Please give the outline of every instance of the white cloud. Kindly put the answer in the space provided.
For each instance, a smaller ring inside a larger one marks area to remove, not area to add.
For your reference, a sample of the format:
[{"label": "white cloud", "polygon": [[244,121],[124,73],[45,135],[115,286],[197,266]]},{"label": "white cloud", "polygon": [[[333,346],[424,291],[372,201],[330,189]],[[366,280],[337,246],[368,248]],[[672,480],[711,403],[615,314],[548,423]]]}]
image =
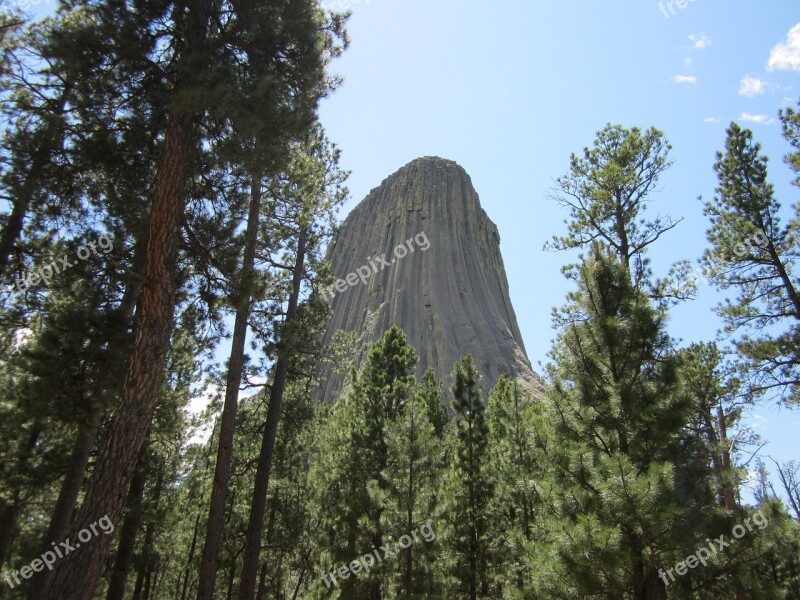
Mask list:
[{"label": "white cloud", "polygon": [[776,70],[789,70],[800,71],[800,22],[789,31],[785,42],[778,43],[771,51],[767,67],[769,71]]},{"label": "white cloud", "polygon": [[766,86],[764,81],[757,77],[747,75],[741,81],[739,91],[740,95],[751,98],[764,93]]},{"label": "white cloud", "polygon": [[685,66],[690,66],[694,62],[692,58],[691,57],[687,57],[684,62]]},{"label": "white cloud", "polygon": [[704,34],[698,35],[690,35],[688,39],[692,42],[695,49],[702,50],[710,46],[712,42],[710,38]]},{"label": "white cloud", "polygon": [[679,84],[685,84],[683,83],[693,84],[697,83],[697,77],[689,75],[678,75],[673,78],[673,82]]},{"label": "white cloud", "polygon": [[741,121],[768,125],[774,122],[774,119],[770,118],[765,115],[755,115],[745,112],[744,111],[740,117]]},{"label": "white cloud", "polygon": [[713,117],[708,117],[704,119],[704,122],[709,123],[717,123],[721,120],[719,118]]}]

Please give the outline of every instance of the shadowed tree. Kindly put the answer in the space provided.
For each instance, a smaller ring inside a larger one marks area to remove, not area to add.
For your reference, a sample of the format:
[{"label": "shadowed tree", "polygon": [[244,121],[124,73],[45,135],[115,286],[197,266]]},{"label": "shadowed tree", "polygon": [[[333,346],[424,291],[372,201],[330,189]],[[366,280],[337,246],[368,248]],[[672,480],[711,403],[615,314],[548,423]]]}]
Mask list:
[{"label": "shadowed tree", "polygon": [[[277,162],[288,140],[302,136],[313,123],[318,100],[329,90],[330,82],[325,75],[325,64],[335,49],[334,38],[339,35],[336,25],[325,24],[323,15],[312,1],[264,3],[217,3],[207,0],[191,0],[184,4],[163,6],[154,20],[174,19],[169,37],[152,48],[153,56],[141,56],[148,69],[154,59],[169,60],[170,89],[163,98],[169,106],[159,158],[156,164],[141,301],[133,350],[117,410],[72,531],[76,533],[104,515],[118,523],[139,452],[151,423],[173,329],[177,287],[177,257],[191,178],[201,167],[192,161],[201,152],[201,122],[227,123],[232,136],[243,126],[273,129],[272,142],[266,150]],[[93,596],[111,540],[105,535],[58,565],[48,597],[69,600],[86,600]],[[115,16],[101,2],[98,21],[112,22]],[[163,59],[162,48],[171,47],[174,53]],[[240,76],[243,71],[252,73],[247,79]]]}]

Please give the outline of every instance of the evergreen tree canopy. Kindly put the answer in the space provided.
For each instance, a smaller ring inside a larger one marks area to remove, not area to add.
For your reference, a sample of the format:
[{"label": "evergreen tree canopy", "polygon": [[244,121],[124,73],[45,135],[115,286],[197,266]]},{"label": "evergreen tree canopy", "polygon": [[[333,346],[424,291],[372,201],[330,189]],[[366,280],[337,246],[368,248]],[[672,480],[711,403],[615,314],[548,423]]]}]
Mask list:
[{"label": "evergreen tree canopy", "polygon": [[[715,168],[719,181],[715,198],[703,205],[710,220],[707,236],[711,246],[703,256],[704,267],[714,283],[723,290],[732,289],[738,296],[723,303],[716,310],[724,320],[728,332],[740,331],[744,334],[735,343],[743,371],[748,376],[751,394],[758,395],[774,390],[790,402],[797,402],[800,361],[797,342],[800,338],[800,293],[794,267],[798,251],[797,231],[800,226],[796,216],[783,226],[780,219],[781,204],[774,198],[774,186],[768,182],[767,161],[751,132],[733,123],[728,130],[725,151],[718,153]],[[781,113],[785,123],[784,131],[791,144],[796,144],[796,115],[791,110]],[[791,164],[796,160],[796,154],[790,154],[788,159]]]}]

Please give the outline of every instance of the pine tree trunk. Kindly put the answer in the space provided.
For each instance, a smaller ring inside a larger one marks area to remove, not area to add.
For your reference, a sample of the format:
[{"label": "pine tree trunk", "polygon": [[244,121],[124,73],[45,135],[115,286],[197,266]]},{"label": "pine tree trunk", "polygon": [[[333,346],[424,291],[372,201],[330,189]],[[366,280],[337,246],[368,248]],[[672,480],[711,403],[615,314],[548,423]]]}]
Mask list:
[{"label": "pine tree trunk", "polygon": [[[721,463],[721,468],[726,475],[730,475],[732,465],[730,451],[728,444],[727,431],[727,426],[724,412],[721,405],[717,407],[717,423],[720,440]],[[728,511],[734,511],[737,507],[733,489],[730,482],[721,477],[723,495],[725,507]]]},{"label": "pine tree trunk", "polygon": [[[64,477],[56,504],[44,539],[42,553],[51,549],[50,543],[64,540],[69,529],[97,435],[100,418],[100,412],[96,409],[88,422],[81,425],[77,434],[69,467]],[[52,571],[45,569],[32,580],[27,596],[28,600],[40,600],[52,579]]]},{"label": "pine tree trunk", "polygon": [[264,518],[276,434],[281,411],[282,400],[286,382],[289,363],[288,351],[292,343],[291,332],[295,324],[297,309],[305,262],[306,240],[306,230],[302,227],[299,235],[295,263],[293,269],[293,281],[284,324],[278,349],[273,382],[271,387],[268,412],[262,440],[246,536],[242,572],[238,596],[239,600],[254,600]]},{"label": "pine tree trunk", "polygon": [[[718,432],[720,439],[720,448],[722,468],[727,475],[732,471],[732,465],[729,441],[727,435],[727,425],[723,408],[721,404],[717,407],[717,422]],[[737,504],[735,499],[734,492],[729,480],[723,481],[723,497],[726,510],[733,512],[737,509]],[[735,600],[747,600],[746,596],[740,591],[738,582],[736,581]]]},{"label": "pine tree trunk", "polygon": [[149,594],[150,580],[152,569],[152,552],[154,543],[155,531],[155,523],[149,523],[146,529],[146,533],[137,575],[136,588],[134,594],[134,600],[142,599],[146,600]]},{"label": "pine tree trunk", "polygon": [[631,561],[631,569],[633,589],[632,600],[667,600],[666,587],[655,568],[644,559],[644,547],[640,537],[629,525],[623,524],[622,529],[623,538],[629,550]]},{"label": "pine tree trunk", "polygon": [[266,580],[268,569],[268,564],[265,560],[262,564],[260,571],[258,589],[256,597],[256,600],[265,600],[266,594]]},{"label": "pine tree trunk", "polygon": [[116,558],[110,578],[108,591],[106,596],[107,600],[118,600],[124,598],[124,594],[130,569],[134,554],[136,537],[141,523],[141,513],[146,479],[142,463],[143,452],[140,457],[131,485],[128,496],[128,510],[121,528]]},{"label": "pine tree trunk", "polygon": [[145,582],[143,596],[143,600],[150,600],[152,586],[153,570],[151,566],[147,566],[146,571]]},{"label": "pine tree trunk", "polygon": [[187,596],[187,586],[189,577],[191,570],[191,566],[194,555],[201,519],[201,513],[198,513],[196,520],[195,526],[186,567],[184,573],[183,582],[180,588],[180,599],[185,600]]},{"label": "pine tree trunk", "polygon": [[[184,571],[182,586],[179,581],[179,586],[180,599],[184,600],[195,595],[195,581],[189,582],[197,539],[199,535],[204,503],[204,497],[201,492],[198,503],[199,507],[194,529],[193,537],[187,562]],[[214,431],[206,445],[205,462],[203,473],[207,472],[210,464],[210,457],[211,451],[214,445],[215,432]]]},{"label": "pine tree trunk", "polygon": [[[137,580],[137,588],[141,590],[141,583],[140,578],[144,580],[143,600],[149,600],[151,590],[152,574],[158,568],[154,563],[153,557],[156,523],[150,522],[147,527],[142,553],[139,572],[139,577]],[[165,465],[160,465],[154,490],[153,507],[153,512],[157,515],[161,496],[165,469]]]},{"label": "pine tree trunk", "polygon": [[[194,144],[194,125],[197,115],[174,108],[170,115],[156,181],[154,198],[151,210],[144,285],[142,289],[141,310],[128,372],[106,445],[101,453],[72,534],[106,516],[114,523],[119,522],[128,488],[155,409],[157,396],[163,377],[163,368],[174,324],[173,315],[175,306],[177,257],[180,235],[180,224],[186,204],[186,186],[190,157]],[[95,538],[75,553],[59,562],[48,597],[52,600],[90,600],[102,575],[104,561],[110,550],[112,536],[104,535]],[[185,35],[185,58],[196,58],[204,49],[213,4],[212,0],[190,0]]]},{"label": "pine tree trunk", "polygon": [[236,568],[236,563],[235,556],[231,556],[231,566],[229,571],[229,575],[226,600],[232,600],[234,593],[234,584]]},{"label": "pine tree trunk", "polygon": [[2,501],[2,505],[0,505],[0,570],[10,554],[11,547],[18,533],[18,529],[17,522],[21,506],[19,490],[15,490],[12,501],[8,502]]},{"label": "pine tree trunk", "polygon": [[159,591],[162,583],[164,579],[162,568],[160,563],[155,573],[153,589],[153,596],[154,600],[158,600],[159,596]]},{"label": "pine tree trunk", "polygon": [[[413,499],[415,498],[414,477],[414,461],[412,456],[409,461],[408,492],[407,521],[407,531],[410,532],[413,526]],[[407,550],[406,563],[405,567],[406,573],[406,596],[409,600],[413,599],[413,543]],[[412,432],[414,425],[414,414],[411,415],[412,423]]]},{"label": "pine tree trunk", "polygon": [[[303,583],[306,571],[307,566],[308,554],[306,554],[303,559],[302,566],[300,573],[299,573],[297,582],[292,596],[292,600],[297,600],[297,598]],[[256,600],[265,600],[263,595],[260,595]]]},{"label": "pine tree trunk", "polygon": [[223,531],[225,500],[230,479],[232,455],[238,399],[243,372],[245,348],[252,295],[252,288],[261,201],[261,176],[253,176],[250,201],[238,295],[232,343],[229,360],[224,405],[221,418],[220,431],[206,535],[199,578],[198,600],[213,600],[216,576],[216,563]]},{"label": "pine tree trunk", "polygon": [[655,570],[652,569],[647,573],[644,585],[645,587],[643,597],[646,600],[667,600],[666,586]]},{"label": "pine tree trunk", "polygon": [[137,566],[137,576],[134,589],[133,595],[131,600],[142,600],[142,594],[144,583],[145,575],[144,566],[145,565],[141,564]]},{"label": "pine tree trunk", "polygon": [[15,244],[21,235],[24,225],[24,220],[29,208],[31,201],[29,195],[24,193],[24,188],[28,186],[23,185],[23,195],[13,203],[13,208],[6,225],[0,237],[0,274],[6,269],[10,261],[11,254]]},{"label": "pine tree trunk", "polygon": [[[794,286],[794,283],[789,275],[785,266],[773,244],[770,238],[767,249],[772,262],[778,273],[785,291],[791,302],[794,309],[794,317],[800,321],[800,296]],[[763,226],[762,231],[766,230]]]}]

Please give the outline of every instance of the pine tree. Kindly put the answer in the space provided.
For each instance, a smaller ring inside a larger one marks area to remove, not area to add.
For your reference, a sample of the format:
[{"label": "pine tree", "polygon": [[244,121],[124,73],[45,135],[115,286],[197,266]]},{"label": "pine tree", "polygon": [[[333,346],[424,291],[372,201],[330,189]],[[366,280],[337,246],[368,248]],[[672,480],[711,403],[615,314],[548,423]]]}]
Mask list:
[{"label": "pine tree", "polygon": [[316,131],[317,136],[311,135],[307,148],[300,144],[296,152],[296,162],[287,171],[285,180],[280,180],[271,188],[276,204],[283,204],[283,210],[279,212],[273,206],[273,214],[285,216],[280,221],[282,229],[290,233],[283,251],[283,263],[288,265],[279,267],[284,271],[283,286],[275,285],[277,299],[272,299],[277,314],[274,323],[280,324],[273,332],[274,338],[267,341],[266,349],[274,354],[274,365],[270,387],[268,411],[264,425],[250,510],[239,590],[239,600],[250,600],[254,597],[266,506],[275,444],[281,412],[284,391],[295,379],[310,378],[308,370],[298,376],[290,372],[298,354],[311,349],[302,341],[308,341],[321,332],[305,327],[314,320],[303,318],[304,312],[311,312],[300,304],[301,293],[313,267],[315,257],[319,252],[320,240],[324,238],[331,211],[344,199],[347,190],[340,185],[346,176],[337,169],[338,154],[330,149],[320,131]]},{"label": "pine tree", "polygon": [[778,477],[790,507],[797,521],[800,522],[800,465],[793,459],[782,464],[775,462],[776,469],[778,473]]},{"label": "pine tree", "polygon": [[445,402],[444,384],[436,378],[435,369],[431,367],[426,370],[418,387],[416,392],[417,396],[421,398],[427,408],[428,418],[433,426],[436,436],[440,438],[442,437],[449,419]]},{"label": "pine tree", "polygon": [[489,425],[488,455],[494,480],[495,500],[492,505],[493,516],[491,523],[495,560],[496,579],[500,588],[523,593],[530,588],[529,564],[526,558],[536,540],[543,538],[542,523],[539,514],[543,507],[537,489],[544,477],[544,470],[540,463],[541,457],[535,443],[534,433],[542,418],[542,404],[536,401],[515,381],[502,376],[491,392],[487,409]]},{"label": "pine tree", "polygon": [[[331,563],[322,568],[328,570],[326,583],[331,581],[330,569],[346,565],[360,556],[380,548],[387,542],[383,525],[385,509],[381,500],[388,493],[389,485],[385,475],[389,462],[389,445],[386,432],[400,426],[396,422],[403,414],[414,393],[415,379],[414,370],[418,357],[400,328],[393,326],[370,349],[366,364],[355,379],[352,389],[337,403],[325,435],[331,441],[320,445],[314,476],[318,497],[324,499],[320,506],[330,552],[321,557]],[[361,573],[335,583],[341,590],[341,597],[356,600],[368,600],[381,597],[388,584],[386,566],[380,562],[370,573]]]},{"label": "pine tree", "polygon": [[553,386],[547,402],[554,429],[548,447],[561,499],[557,506],[557,536],[551,593],[568,585],[575,593],[646,599],[666,598],[665,582],[658,576],[662,557],[674,547],[673,532],[680,524],[673,482],[676,450],[682,428],[688,418],[689,402],[681,392],[676,360],[664,328],[664,313],[654,308],[641,291],[634,290],[627,267],[597,246],[593,257],[580,268],[579,291],[570,295],[576,320],[565,324],[551,355],[554,363],[550,370]]},{"label": "pine tree", "polygon": [[[217,134],[213,148],[240,147],[235,138],[269,130],[271,144],[252,149],[266,163],[277,164],[289,141],[303,136],[313,123],[318,100],[329,90],[332,82],[324,73],[328,59],[340,50],[335,41],[341,35],[341,23],[328,23],[313,2],[221,5],[205,0],[195,0],[184,6],[147,5],[135,13],[112,3],[100,3],[95,15],[97,26],[87,34],[88,40],[110,40],[102,59],[113,65],[122,80],[163,82],[160,96],[151,89],[143,96],[160,104],[154,114],[165,117],[158,125],[164,141],[155,151],[159,159],[151,165],[153,194],[144,264],[144,283],[137,323],[137,334],[126,381],[106,445],[100,455],[75,526],[78,531],[97,518],[96,512],[118,522],[126,490],[133,474],[136,459],[152,419],[174,322],[174,312],[178,298],[178,258],[182,228],[189,195],[204,167],[195,160],[205,148],[200,136]],[[92,596],[111,540],[104,538],[58,566],[52,589],[52,595],[72,599]],[[148,76],[154,62],[163,64],[165,71],[156,78]],[[120,27],[133,18],[147,21],[134,28]],[[138,43],[141,31],[152,33]],[[88,73],[89,81],[98,81]]]},{"label": "pine tree", "polygon": [[[662,132],[654,128],[643,131],[636,127],[627,129],[619,125],[608,125],[598,133],[592,148],[584,148],[582,156],[571,154],[569,172],[556,180],[556,187],[550,198],[569,209],[570,217],[567,235],[554,237],[546,247],[562,250],[575,248],[589,250],[593,241],[600,241],[614,251],[622,264],[629,268],[632,279],[638,284],[650,284],[646,250],[662,235],[676,226],[677,222],[666,216],[658,216],[650,220],[646,218],[649,196],[656,188],[659,178],[672,164],[669,159],[670,145]],[[564,268],[574,273],[575,264]]]},{"label": "pine tree", "polygon": [[381,524],[385,542],[392,545],[398,553],[385,565],[387,598],[409,599],[441,596],[442,591],[435,577],[438,549],[435,543],[435,531],[441,512],[439,505],[439,485],[443,471],[443,440],[437,436],[429,417],[429,408],[423,397],[411,393],[399,416],[385,424],[384,433],[387,449],[386,465],[381,474],[382,486],[375,481],[369,490],[374,503],[382,507]]},{"label": "pine tree", "polygon": [[[240,386],[247,369],[244,350],[251,313],[285,292],[276,282],[267,290],[256,284],[259,275],[254,268],[257,256],[272,257],[282,250],[297,245],[299,236],[305,238],[303,259],[299,270],[305,280],[307,272],[313,274],[318,246],[329,230],[330,213],[347,195],[342,183],[348,174],[338,169],[338,151],[325,137],[319,127],[309,135],[309,140],[293,145],[290,163],[279,173],[269,179],[264,191],[260,176],[251,177],[250,200],[241,269],[236,276],[237,282],[232,303],[236,311],[220,431],[219,442],[198,594],[200,600],[211,600],[216,574],[215,563],[222,535],[223,513],[232,457],[232,444]],[[303,329],[292,327],[293,334],[302,340],[298,333]],[[276,227],[272,220],[279,220],[282,226]],[[276,314],[271,323],[279,322]],[[304,351],[312,350],[304,344]]]},{"label": "pine tree", "polygon": [[313,494],[314,511],[319,515],[319,532],[316,557],[319,571],[312,573],[309,587],[314,598],[368,598],[366,590],[369,573],[341,580],[336,573],[337,569],[371,550],[372,540],[361,521],[361,516],[367,514],[371,506],[367,483],[374,474],[374,466],[357,442],[366,426],[365,414],[351,397],[343,397],[332,407],[321,415],[322,426],[318,436],[310,477]]},{"label": "pine tree", "polygon": [[254,270],[262,197],[262,183],[260,175],[252,178],[249,210],[242,254],[242,262],[233,303],[236,310],[226,384],[225,399],[221,418],[219,442],[215,464],[215,475],[210,502],[207,528],[203,550],[198,595],[198,600],[211,600],[215,585],[217,556],[222,535],[224,505],[229,483],[234,431],[241,383],[245,366],[245,346],[254,285]]},{"label": "pine tree", "polygon": [[[733,457],[738,450],[737,443],[743,444],[748,441],[743,431],[736,432],[733,443],[729,432],[737,427],[745,404],[742,400],[740,381],[727,370],[722,361],[722,354],[715,344],[692,344],[681,353],[683,379],[687,390],[694,398],[696,415],[690,423],[690,430],[698,437],[688,437],[685,448],[699,449],[698,455],[684,460],[684,467],[696,466],[698,471],[691,474],[687,472],[684,476],[684,487],[697,495],[705,492],[703,482],[712,480],[719,505],[732,512],[737,508],[736,493],[740,486],[743,476],[734,463]],[[699,471],[710,464],[713,471],[713,476]]]},{"label": "pine tree", "polygon": [[443,542],[450,553],[449,575],[455,597],[472,600],[491,597],[490,580],[490,505],[493,493],[487,452],[489,429],[479,386],[480,376],[471,356],[467,355],[457,362],[452,373],[453,418],[445,510],[448,528],[446,538]]},{"label": "pine tree", "polygon": [[[722,304],[716,310],[725,322],[728,332],[741,331],[745,334],[735,344],[743,372],[749,376],[750,393],[756,395],[776,390],[789,402],[796,402],[800,397],[797,386],[800,375],[800,356],[797,349],[800,336],[800,290],[792,268],[797,249],[797,232],[800,223],[795,216],[785,226],[779,221],[780,203],[775,199],[773,186],[768,182],[767,159],[750,131],[732,123],[728,130],[725,151],[718,153],[715,168],[719,182],[714,200],[705,202],[704,209],[711,222],[706,234],[712,247],[703,255],[703,264],[712,281],[722,290],[733,289],[739,296]],[[782,114],[787,138],[793,144],[797,144],[796,118],[791,111]],[[796,153],[787,158],[792,166],[796,161]]]},{"label": "pine tree", "polygon": [[800,112],[790,106],[781,110],[780,115],[782,126],[783,136],[795,150],[786,155],[785,160],[786,164],[798,175],[793,184],[800,187]]}]

